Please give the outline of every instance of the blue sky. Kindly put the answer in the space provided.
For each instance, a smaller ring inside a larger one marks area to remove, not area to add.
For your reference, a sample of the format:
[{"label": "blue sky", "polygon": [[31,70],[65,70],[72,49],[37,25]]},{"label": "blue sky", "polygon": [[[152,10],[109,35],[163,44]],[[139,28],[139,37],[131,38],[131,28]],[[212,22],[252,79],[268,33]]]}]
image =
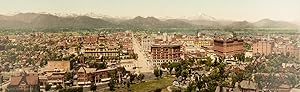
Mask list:
[{"label": "blue sky", "polygon": [[61,13],[74,13],[81,14],[93,12],[93,13],[114,16],[151,16],[162,17],[166,16],[175,17],[190,16],[194,16],[200,13],[204,13],[211,16],[215,17],[218,19],[243,20],[256,21],[264,18],[268,18],[276,20],[295,21],[300,21],[300,0],[0,0],[0,14],[9,14],[21,12],[38,12]]}]

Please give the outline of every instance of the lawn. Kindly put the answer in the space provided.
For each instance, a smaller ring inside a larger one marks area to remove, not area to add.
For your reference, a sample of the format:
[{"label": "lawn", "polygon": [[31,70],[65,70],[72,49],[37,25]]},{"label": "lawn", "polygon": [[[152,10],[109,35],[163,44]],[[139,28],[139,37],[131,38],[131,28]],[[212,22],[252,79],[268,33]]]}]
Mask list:
[{"label": "lawn", "polygon": [[163,78],[156,80],[150,80],[142,83],[136,84],[132,84],[130,87],[131,91],[136,92],[146,92],[153,91],[157,89],[164,89],[169,86],[173,84],[172,83],[175,78],[173,77],[163,77]]}]

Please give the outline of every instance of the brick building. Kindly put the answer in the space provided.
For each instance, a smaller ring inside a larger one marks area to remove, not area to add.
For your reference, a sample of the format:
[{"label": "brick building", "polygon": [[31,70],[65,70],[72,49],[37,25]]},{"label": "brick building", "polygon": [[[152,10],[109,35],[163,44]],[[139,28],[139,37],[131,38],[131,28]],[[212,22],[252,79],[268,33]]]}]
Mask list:
[{"label": "brick building", "polygon": [[236,54],[243,53],[244,51],[244,41],[240,39],[229,39],[225,40],[214,40],[214,52],[219,56],[227,58],[228,57],[232,56]]},{"label": "brick building", "polygon": [[154,66],[159,65],[165,62],[176,62],[181,59],[182,52],[180,51],[181,49],[181,45],[173,44],[156,44],[151,46],[151,52],[152,62]]}]

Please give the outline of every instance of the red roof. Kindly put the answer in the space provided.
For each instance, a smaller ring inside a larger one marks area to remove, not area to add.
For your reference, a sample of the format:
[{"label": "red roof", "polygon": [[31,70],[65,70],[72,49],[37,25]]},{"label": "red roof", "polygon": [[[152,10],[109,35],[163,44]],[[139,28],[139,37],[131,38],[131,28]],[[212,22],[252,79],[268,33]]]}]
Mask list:
[{"label": "red roof", "polygon": [[15,86],[20,84],[21,81],[25,81],[24,82],[28,84],[26,85],[38,85],[38,76],[37,75],[29,74],[26,74],[18,76],[13,76],[11,77],[11,81],[10,85],[15,85]]}]

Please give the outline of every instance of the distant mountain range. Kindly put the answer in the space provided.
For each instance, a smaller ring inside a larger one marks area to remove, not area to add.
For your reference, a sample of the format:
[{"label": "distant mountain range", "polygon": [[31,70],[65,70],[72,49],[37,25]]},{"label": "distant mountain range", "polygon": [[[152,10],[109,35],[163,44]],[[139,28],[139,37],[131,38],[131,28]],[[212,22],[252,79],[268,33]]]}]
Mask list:
[{"label": "distant mountain range", "polygon": [[247,21],[228,21],[218,20],[213,17],[203,14],[199,16],[194,16],[193,18],[185,19],[173,19],[161,20],[157,18],[153,17],[144,17],[138,16],[132,19],[125,19],[108,17],[94,18],[90,16],[72,16],[62,17],[50,14],[28,13],[20,13],[13,16],[8,16],[0,15],[0,28],[106,28],[121,27],[128,28],[132,27],[137,28],[198,28],[196,27],[203,28],[225,28],[223,27],[230,28],[299,28],[299,25],[298,25],[283,21],[276,21],[268,19],[263,19],[259,21],[251,23]]}]

